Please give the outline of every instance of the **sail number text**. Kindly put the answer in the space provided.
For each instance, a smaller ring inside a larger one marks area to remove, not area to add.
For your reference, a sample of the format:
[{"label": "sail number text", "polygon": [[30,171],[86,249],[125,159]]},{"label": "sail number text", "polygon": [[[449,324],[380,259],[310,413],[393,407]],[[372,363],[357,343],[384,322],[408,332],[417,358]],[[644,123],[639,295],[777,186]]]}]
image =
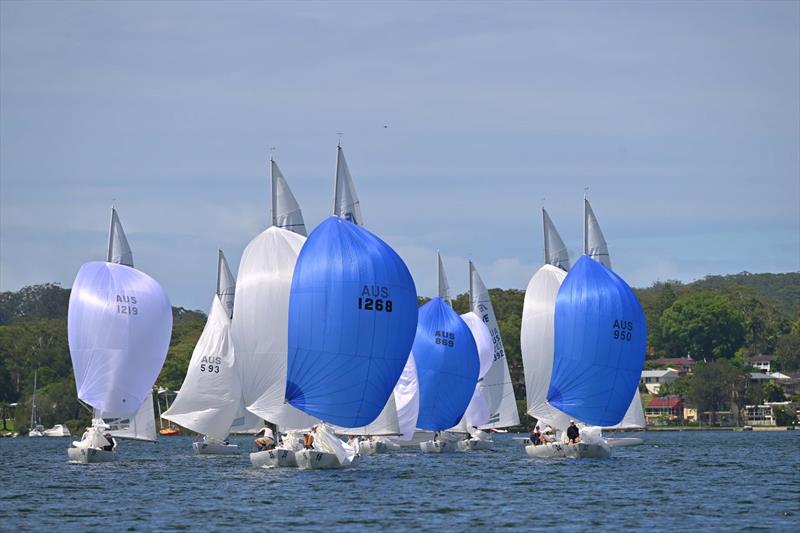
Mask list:
[{"label": "sail number text", "polygon": [[613,327],[614,330],[613,335],[614,339],[624,341],[630,341],[632,337],[633,325],[632,321],[619,320],[615,320]]},{"label": "sail number text", "polygon": [[435,333],[435,344],[444,346],[449,347],[454,347],[454,341],[455,337],[454,333],[445,331],[437,330]]},{"label": "sail number text", "polygon": [[369,311],[377,311],[392,312],[393,306],[392,300],[388,298],[389,294],[388,288],[383,286],[376,286],[364,285],[361,295],[358,299],[358,309]]},{"label": "sail number text", "polygon": [[138,314],[137,300],[135,296],[131,296],[116,294],[117,310],[117,314],[139,315]]},{"label": "sail number text", "polygon": [[203,356],[201,360],[200,368],[201,372],[214,373],[220,373],[220,365],[222,362],[222,357]]}]

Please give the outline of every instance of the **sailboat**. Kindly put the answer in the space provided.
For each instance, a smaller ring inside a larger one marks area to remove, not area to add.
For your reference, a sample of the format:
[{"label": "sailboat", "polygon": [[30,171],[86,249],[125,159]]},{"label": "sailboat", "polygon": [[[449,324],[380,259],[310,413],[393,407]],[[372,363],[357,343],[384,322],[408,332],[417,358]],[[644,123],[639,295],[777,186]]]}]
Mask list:
[{"label": "sailboat", "polygon": [[[584,196],[584,245],[583,254],[601,263],[608,269],[612,271],[609,249],[601,228],[588,199]],[[615,425],[602,429],[617,429],[621,430],[644,429],[646,424],[640,392],[637,387],[634,397],[622,421]],[[611,447],[629,446],[643,444],[643,439],[636,437],[614,437],[605,439]]]},{"label": "sailboat", "polygon": [[288,342],[289,294],[297,258],[306,240],[306,229],[300,208],[276,162],[271,159],[271,205],[272,211],[271,226],[251,240],[243,252],[238,270],[237,289],[231,330],[233,336],[244,404],[250,413],[277,426],[285,435],[276,449],[250,453],[251,463],[257,467],[296,467],[295,452],[302,448],[302,434],[318,423],[317,419],[306,414],[285,402]]},{"label": "sailboat", "polygon": [[104,419],[129,423],[119,429],[119,436],[155,440],[155,422],[152,401],[152,388],[165,360],[172,330],[172,309],[166,293],[154,279],[133,267],[133,256],[116,211],[112,208],[111,224],[107,260],[82,264],[72,287],[68,311],[68,340],[79,399],[94,409],[93,425],[68,451],[69,462],[88,463],[113,461],[116,457],[115,446],[103,436],[103,430],[110,428]]},{"label": "sailboat", "polygon": [[193,443],[193,453],[201,455],[235,455],[239,453],[238,445],[226,443],[226,438],[242,405],[242,397],[240,377],[235,366],[235,353],[230,330],[234,304],[235,282],[223,253],[219,249],[217,265],[217,282],[206,324],[191,357],[185,379],[177,396],[167,411],[162,414],[163,418],[203,435],[204,439]]},{"label": "sailboat", "polygon": [[44,429],[39,420],[38,411],[36,401],[36,396],[38,381],[38,367],[35,371],[33,393],[32,395],[31,406],[30,429],[28,433],[28,437],[40,437],[44,436]]},{"label": "sailboat", "polygon": [[[486,430],[502,429],[520,424],[514,391],[500,330],[488,291],[473,263],[469,261],[470,285],[470,305],[472,312],[486,325],[492,344],[490,367],[485,372],[481,372],[478,388],[486,400],[489,411],[488,420],[479,426],[479,430],[469,439],[458,443],[459,448],[465,450],[490,449],[492,443]],[[481,352],[479,341],[479,355]]]},{"label": "sailboat", "polygon": [[416,334],[412,350],[418,375],[420,397],[417,425],[419,429],[437,432],[434,439],[420,443],[420,449],[426,453],[438,453],[455,451],[457,444],[449,437],[450,433],[438,433],[457,429],[478,390],[476,386],[480,375],[480,358],[475,338],[467,323],[452,309],[450,291],[440,254],[437,253],[438,295],[420,308]]},{"label": "sailboat", "polygon": [[[413,341],[417,318],[416,288],[408,268],[397,253],[381,239],[357,224],[363,221],[340,145],[337,149],[337,183],[333,215],[321,223],[309,236],[298,257],[292,279],[289,307],[289,349],[285,398],[290,405],[323,422],[315,428],[313,449],[303,449],[295,454],[299,468],[340,468],[353,465],[356,450],[338,439],[329,424],[346,428],[358,428],[374,422],[384,410],[406,365]],[[338,186],[342,181],[349,186],[350,193]]]}]

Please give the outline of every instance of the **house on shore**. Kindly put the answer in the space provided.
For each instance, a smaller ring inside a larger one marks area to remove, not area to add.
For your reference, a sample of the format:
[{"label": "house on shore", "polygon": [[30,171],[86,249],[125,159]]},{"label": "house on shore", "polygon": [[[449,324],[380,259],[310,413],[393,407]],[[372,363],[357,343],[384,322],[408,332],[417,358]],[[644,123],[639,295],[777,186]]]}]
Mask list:
[{"label": "house on shore", "polygon": [[663,370],[643,370],[641,374],[640,384],[644,385],[649,394],[657,394],[663,384],[671,384],[675,382],[679,375],[677,371],[672,369],[665,369]]},{"label": "house on shore", "polygon": [[645,418],[648,425],[661,425],[678,423],[683,420],[684,406],[683,401],[678,395],[670,395],[662,397],[655,397],[650,400],[645,410]]}]

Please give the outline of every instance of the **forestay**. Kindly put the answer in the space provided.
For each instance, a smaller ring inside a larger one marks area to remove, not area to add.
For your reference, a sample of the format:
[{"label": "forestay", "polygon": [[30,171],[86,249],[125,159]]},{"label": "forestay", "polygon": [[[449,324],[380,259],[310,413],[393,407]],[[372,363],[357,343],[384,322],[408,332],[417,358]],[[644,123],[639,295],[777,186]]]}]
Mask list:
[{"label": "forestay", "polygon": [[235,367],[235,355],[230,329],[232,323],[218,296],[214,295],[206,324],[191,357],[185,379],[177,396],[172,404],[162,417],[198,433],[220,440],[224,439],[228,434],[232,423],[238,412],[242,396],[240,378]]},{"label": "forestay", "polygon": [[599,263],[583,255],[566,277],[558,293],[555,310],[555,338],[553,370],[547,397],[550,404],[567,414],[591,425],[608,426],[619,423],[630,405],[638,385],[645,355],[646,325],[641,305],[630,287],[617,275]]},{"label": "forestay", "polygon": [[256,236],[243,251],[238,273],[237,295],[234,306],[232,330],[244,401],[249,411],[261,418],[276,424],[283,429],[304,429],[316,424],[318,420],[296,409],[284,401],[287,365],[289,297],[295,263],[306,238],[296,233],[273,226]]},{"label": "forestay", "polygon": [[464,321],[441,298],[436,297],[420,308],[416,336],[414,340],[413,351],[419,381],[420,403],[417,428],[436,431],[453,427],[459,422],[470,402],[477,383],[480,365],[477,347],[472,334]]},{"label": "forestay", "polygon": [[151,277],[133,268],[119,264],[103,262],[88,262],[81,267],[73,284],[70,297],[68,316],[68,339],[79,399],[111,416],[124,417],[134,414],[148,394],[163,365],[171,337],[172,317],[170,302],[160,285]]},{"label": "forestay", "polygon": [[561,285],[567,274],[561,269],[547,263],[537,271],[530,281],[526,289],[521,324],[521,347],[526,389],[527,413],[532,416],[555,428],[564,429],[568,426],[570,417],[547,403],[547,392],[549,388],[552,373],[554,348],[554,319],[556,299]]},{"label": "forestay", "polygon": [[338,145],[337,150],[337,165],[335,183],[334,203],[333,214],[360,226],[364,225],[360,204],[342,148]]},{"label": "forestay", "polygon": [[490,298],[489,292],[471,261],[470,264],[470,302],[471,310],[486,324],[493,344],[493,354],[491,366],[478,385],[483,396],[486,400],[490,414],[488,422],[480,426],[484,429],[509,427],[519,424],[519,419],[514,391],[500,330]]},{"label": "forestay", "polygon": [[303,236],[308,235],[299,204],[290,189],[276,162],[271,160],[272,204],[272,225],[281,228],[291,231]]},{"label": "forestay", "polygon": [[569,257],[567,248],[546,210],[542,208],[543,220],[544,242],[544,263],[555,266],[567,272],[570,267]]},{"label": "forestay", "polygon": [[298,257],[292,281],[289,309],[289,351],[286,398],[291,405],[324,421],[346,427],[356,427],[371,423],[385,406],[404,367],[411,349],[417,317],[416,288],[406,265],[394,250],[372,233],[337,216],[332,216],[320,224],[309,236]]}]

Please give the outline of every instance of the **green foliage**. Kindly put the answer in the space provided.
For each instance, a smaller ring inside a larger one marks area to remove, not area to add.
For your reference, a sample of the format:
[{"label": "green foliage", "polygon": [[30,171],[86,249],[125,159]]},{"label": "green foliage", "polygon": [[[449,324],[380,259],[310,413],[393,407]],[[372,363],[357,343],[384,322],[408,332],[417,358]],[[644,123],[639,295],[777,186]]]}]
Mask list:
[{"label": "green foliage", "polygon": [[689,403],[697,408],[699,413],[707,411],[714,413],[718,411],[731,409],[737,416],[742,399],[746,399],[749,382],[749,373],[725,359],[716,361],[696,364],[691,378],[688,383],[687,396]]},{"label": "green foliage", "polygon": [[800,370],[800,320],[796,320],[792,325],[790,332],[780,337],[776,343],[775,355],[776,357],[775,361],[777,369],[786,372],[792,372]]},{"label": "green foliage", "polygon": [[786,426],[797,425],[798,423],[797,412],[787,406],[773,406],[773,413],[776,425],[779,426]]},{"label": "green foliage", "polygon": [[670,353],[689,354],[694,358],[710,360],[732,357],[742,344],[745,336],[744,318],[726,296],[712,293],[697,293],[680,297],[662,314],[659,323],[664,345]]},{"label": "green foliage", "polygon": [[766,402],[781,402],[785,401],[785,395],[783,390],[781,386],[772,381],[769,381],[762,386],[762,392]]}]

